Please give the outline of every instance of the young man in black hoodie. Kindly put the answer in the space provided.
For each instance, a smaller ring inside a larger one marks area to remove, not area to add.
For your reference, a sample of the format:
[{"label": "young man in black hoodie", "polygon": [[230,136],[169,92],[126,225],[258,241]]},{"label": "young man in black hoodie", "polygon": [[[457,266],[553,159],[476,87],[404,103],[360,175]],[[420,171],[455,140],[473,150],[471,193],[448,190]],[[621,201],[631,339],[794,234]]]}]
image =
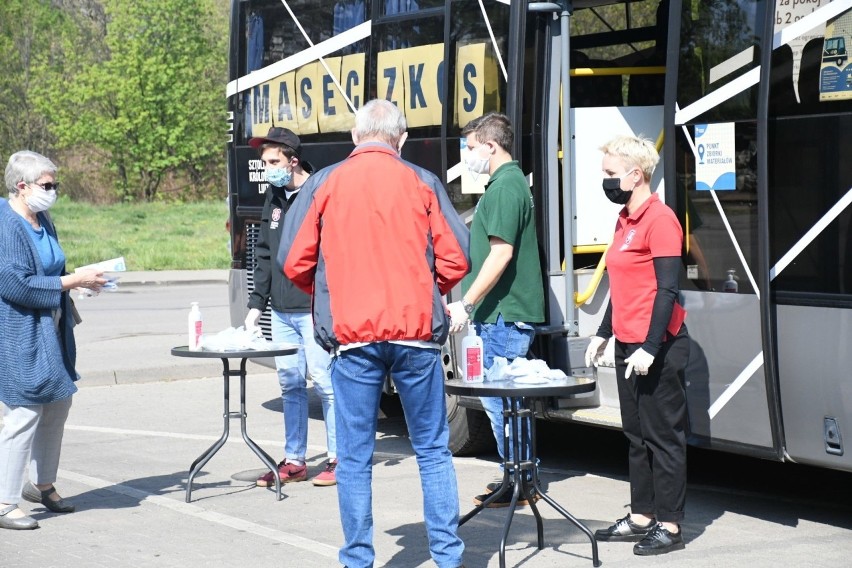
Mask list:
[{"label": "young man in black hoodie", "polygon": [[[301,145],[298,136],[286,128],[272,127],[266,137],[251,138],[249,144],[258,150],[266,169],[267,192],[262,217],[260,237],[257,246],[257,263],[254,274],[254,289],[248,301],[249,312],[245,322],[246,329],[255,328],[268,301],[271,305],[272,333],[274,342],[300,343],[305,347],[296,354],[276,358],[276,366],[282,393],[285,435],[285,459],[278,465],[282,483],[307,480],[306,458],[308,417],[307,372],[311,377],[321,401],[326,425],[328,457],[324,470],[312,479],[314,485],[327,486],[336,485],[335,469],[337,464],[334,411],[334,398],[329,369],[329,355],[314,339],[310,296],[295,287],[274,262],[277,257],[284,217],[302,185],[308,178],[312,169],[300,156]],[[273,472],[268,472],[257,480],[257,486],[266,487],[274,484]]]}]

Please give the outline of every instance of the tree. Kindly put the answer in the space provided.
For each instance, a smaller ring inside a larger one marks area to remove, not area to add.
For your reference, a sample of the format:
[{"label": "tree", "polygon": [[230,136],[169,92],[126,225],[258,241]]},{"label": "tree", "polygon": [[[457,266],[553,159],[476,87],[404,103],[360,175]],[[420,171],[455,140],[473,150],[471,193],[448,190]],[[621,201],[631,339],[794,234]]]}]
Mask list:
[{"label": "tree", "polygon": [[59,10],[49,1],[6,0],[0,4],[0,62],[4,71],[0,74],[0,156],[5,156],[22,149],[28,149],[49,155],[53,153],[55,140],[46,118],[39,108],[37,92],[53,92],[62,82],[54,82],[64,68],[70,53],[75,53],[73,45],[80,42],[75,24],[64,11]]},{"label": "tree", "polygon": [[184,176],[197,185],[212,184],[223,172],[225,98],[223,94],[227,66],[224,39],[210,31],[222,28],[208,19],[210,0],[162,0],[143,2],[132,0],[102,0],[106,18],[103,60],[82,68],[74,77],[70,77],[58,104],[51,105],[45,96],[45,110],[52,118],[61,147],[90,145],[102,152],[108,168],[114,174],[117,194],[123,199],[153,200],[166,177],[172,175]]}]

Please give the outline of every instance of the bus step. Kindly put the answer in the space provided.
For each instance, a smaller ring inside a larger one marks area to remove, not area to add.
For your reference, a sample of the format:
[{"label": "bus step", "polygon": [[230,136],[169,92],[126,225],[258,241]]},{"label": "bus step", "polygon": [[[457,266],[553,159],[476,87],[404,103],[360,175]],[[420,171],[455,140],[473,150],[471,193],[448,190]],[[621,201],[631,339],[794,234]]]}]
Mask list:
[{"label": "bus step", "polygon": [[596,425],[616,429],[622,429],[620,410],[618,407],[602,405],[597,407],[587,408],[574,408],[548,409],[546,412],[546,419],[557,421],[575,422]]}]

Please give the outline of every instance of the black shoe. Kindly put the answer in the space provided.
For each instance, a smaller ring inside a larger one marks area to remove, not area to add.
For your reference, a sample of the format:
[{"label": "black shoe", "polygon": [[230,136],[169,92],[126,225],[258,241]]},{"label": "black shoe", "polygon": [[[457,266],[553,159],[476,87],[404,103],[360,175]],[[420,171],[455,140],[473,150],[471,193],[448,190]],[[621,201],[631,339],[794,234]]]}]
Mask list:
[{"label": "black shoe", "polygon": [[599,541],[628,542],[634,542],[639,541],[646,537],[655,528],[655,522],[651,521],[648,525],[644,526],[633,523],[630,519],[629,514],[623,518],[618,520],[615,524],[605,529],[600,529],[595,532],[595,538]]},{"label": "black shoe", "polygon": [[50,495],[56,493],[55,487],[51,486],[51,488],[43,491],[38,489],[32,483],[27,483],[24,487],[22,493],[23,498],[28,501],[41,504],[51,511],[57,513],[69,513],[75,511],[75,506],[67,500],[61,498],[56,501],[50,499]]},{"label": "black shoe", "polygon": [[644,556],[664,554],[670,552],[684,549],[685,545],[683,541],[682,532],[673,533],[664,528],[662,524],[657,524],[655,528],[651,531],[639,542],[634,546],[633,550],[634,554]]},{"label": "black shoe", "polygon": [[[489,503],[485,508],[501,508],[508,507],[511,503],[514,487],[510,484],[506,491],[495,500]],[[526,495],[520,494],[517,502],[517,506],[529,506],[530,494],[533,502],[537,501],[541,498],[533,489],[529,489]],[[491,492],[474,497],[474,504],[478,506],[491,496]],[[495,491],[501,486],[498,483]]]}]

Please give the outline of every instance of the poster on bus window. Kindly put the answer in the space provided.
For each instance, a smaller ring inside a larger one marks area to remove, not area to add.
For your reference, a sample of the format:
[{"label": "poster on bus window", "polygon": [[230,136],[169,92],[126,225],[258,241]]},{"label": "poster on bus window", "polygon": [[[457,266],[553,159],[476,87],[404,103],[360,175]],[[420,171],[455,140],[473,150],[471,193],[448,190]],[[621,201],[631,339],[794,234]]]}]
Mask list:
[{"label": "poster on bus window", "polygon": [[714,124],[695,124],[696,163],[696,190],[736,190],[735,153],[735,124],[731,122]]},{"label": "poster on bus window", "polygon": [[820,101],[828,101],[852,99],[852,64],[850,64],[848,49],[852,49],[852,9],[827,22],[824,41],[820,74]]}]

